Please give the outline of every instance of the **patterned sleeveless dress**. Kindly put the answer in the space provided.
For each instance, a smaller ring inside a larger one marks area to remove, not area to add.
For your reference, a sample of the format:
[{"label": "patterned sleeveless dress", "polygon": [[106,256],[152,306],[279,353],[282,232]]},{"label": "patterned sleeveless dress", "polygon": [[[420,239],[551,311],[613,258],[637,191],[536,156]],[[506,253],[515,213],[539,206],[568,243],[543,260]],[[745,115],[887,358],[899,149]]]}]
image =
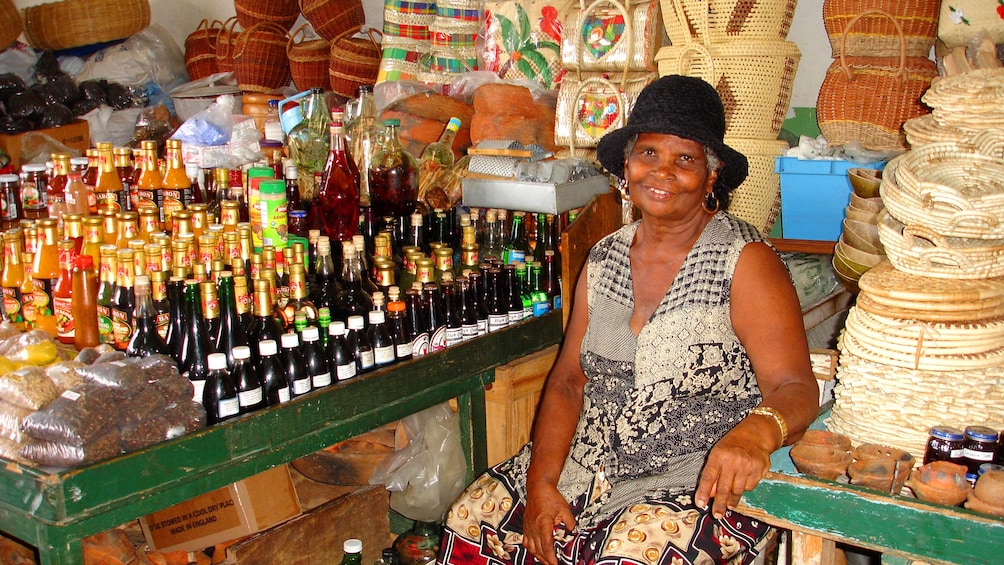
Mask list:
[{"label": "patterned sleeveless dress", "polygon": [[[580,352],[581,365],[588,379],[578,426],[558,484],[578,522],[574,531],[556,534],[556,549],[562,564],[624,563],[678,565],[694,563],[749,563],[763,548],[773,531],[765,524],[732,511],[719,520],[693,503],[698,477],[709,449],[762,400],[749,358],[730,325],[730,286],[740,252],[747,243],[765,240],[754,227],[724,212],[718,212],[706,227],[685,260],[665,297],[637,337],[629,327],[634,302],[629,253],[639,223],[628,225],[599,241],[588,257],[588,325]],[[468,487],[448,513],[439,560],[440,564],[521,564],[537,562],[521,544],[526,475],[530,457],[529,445],[511,459],[497,465]],[[547,425],[547,414],[540,413],[535,425]]]}]

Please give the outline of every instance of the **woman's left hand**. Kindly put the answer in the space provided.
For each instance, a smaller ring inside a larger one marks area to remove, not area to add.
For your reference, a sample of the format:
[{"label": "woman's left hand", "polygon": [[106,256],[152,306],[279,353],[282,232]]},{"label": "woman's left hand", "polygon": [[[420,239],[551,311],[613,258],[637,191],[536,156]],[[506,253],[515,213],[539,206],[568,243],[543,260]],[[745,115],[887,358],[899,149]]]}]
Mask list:
[{"label": "woman's left hand", "polygon": [[743,493],[753,489],[770,468],[770,454],[774,446],[764,446],[765,438],[772,438],[770,430],[762,431],[756,423],[744,421],[719,440],[711,450],[700,477],[695,495],[695,504],[704,509],[713,498],[712,514],[719,519],[723,517],[727,509],[735,509]]}]

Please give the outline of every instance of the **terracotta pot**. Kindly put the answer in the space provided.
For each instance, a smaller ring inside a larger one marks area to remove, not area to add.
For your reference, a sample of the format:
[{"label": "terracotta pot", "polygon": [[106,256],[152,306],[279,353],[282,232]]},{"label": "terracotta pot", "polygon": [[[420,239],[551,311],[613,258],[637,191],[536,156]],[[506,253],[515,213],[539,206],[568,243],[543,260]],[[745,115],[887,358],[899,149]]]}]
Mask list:
[{"label": "terracotta pot", "polygon": [[1004,516],[1004,505],[995,505],[982,500],[976,495],[975,490],[969,492],[965,505],[965,508],[978,512],[1000,516]]},{"label": "terracotta pot", "polygon": [[804,474],[829,480],[834,480],[845,472],[852,459],[849,452],[833,446],[803,443],[799,442],[790,449],[790,456],[797,470]]},{"label": "terracotta pot", "polygon": [[895,494],[899,493],[909,476],[915,461],[914,457],[909,453],[903,450],[877,444],[861,444],[851,453],[856,461],[848,466],[848,473],[851,479],[851,483]]},{"label": "terracotta pot", "polygon": [[914,470],[906,483],[919,499],[944,505],[955,506],[963,502],[971,489],[965,477],[966,467],[946,461],[935,461]]},{"label": "terracotta pot", "polygon": [[982,501],[995,506],[1004,506],[1004,471],[998,470],[990,470],[981,475],[978,479],[973,493]]},{"label": "terracotta pot", "polygon": [[801,439],[796,443],[801,444],[807,444],[827,446],[836,448],[845,451],[851,451],[852,447],[851,440],[846,436],[836,433],[824,430],[806,430]]},{"label": "terracotta pot", "polygon": [[912,469],[915,459],[910,453],[904,450],[888,446],[870,443],[860,445],[852,451],[852,455],[856,461],[865,461],[877,458],[890,458],[910,463],[909,468]]}]

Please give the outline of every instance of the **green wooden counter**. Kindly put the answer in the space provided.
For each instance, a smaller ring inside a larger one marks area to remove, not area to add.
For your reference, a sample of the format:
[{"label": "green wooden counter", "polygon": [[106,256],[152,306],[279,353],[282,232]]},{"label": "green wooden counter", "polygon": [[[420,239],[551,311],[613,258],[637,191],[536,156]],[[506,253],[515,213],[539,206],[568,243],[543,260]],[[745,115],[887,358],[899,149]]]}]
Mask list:
[{"label": "green wooden counter", "polygon": [[142,450],[80,469],[51,473],[9,461],[0,471],[0,530],[38,548],[42,565],[82,565],[81,539],[293,460],[444,401],[457,397],[460,411],[462,442],[467,460],[469,477],[487,466],[484,387],[493,381],[495,367],[559,342],[562,335],[561,312],[555,312],[424,357],[399,364],[318,391],[284,404]]},{"label": "green wooden counter", "polygon": [[[841,542],[882,552],[883,563],[905,563],[909,560],[960,565],[972,565],[1004,562],[1004,519],[963,509],[930,503],[906,496],[891,495],[862,487],[801,475],[794,468],[786,448],[775,453],[772,459],[772,470],[753,491],[745,493],[738,510],[742,513],[796,533],[821,538],[830,544]],[[806,561],[824,564],[829,563],[825,544],[820,555]],[[822,421],[829,415],[826,411],[811,427],[822,430]]]}]

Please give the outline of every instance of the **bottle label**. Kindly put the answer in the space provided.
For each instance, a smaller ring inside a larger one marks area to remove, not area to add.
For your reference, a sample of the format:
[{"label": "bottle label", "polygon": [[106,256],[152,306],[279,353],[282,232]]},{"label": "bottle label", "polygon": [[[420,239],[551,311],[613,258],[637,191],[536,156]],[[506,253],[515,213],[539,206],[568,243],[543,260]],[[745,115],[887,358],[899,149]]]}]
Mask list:
[{"label": "bottle label", "polygon": [[122,202],[123,200],[121,191],[112,191],[108,192],[96,192],[95,194],[97,211],[104,211],[119,212],[123,210]]},{"label": "bottle label", "polygon": [[22,323],[24,320],[22,313],[22,296],[20,287],[3,287],[2,290],[4,313],[7,320],[13,323]]},{"label": "bottle label", "polygon": [[412,357],[413,345],[412,341],[407,343],[396,345],[396,355],[398,359],[407,359]]},{"label": "bottle label", "polygon": [[24,182],[21,188],[21,200],[23,209],[36,211],[46,209],[44,184],[40,184],[35,182]]},{"label": "bottle label", "polygon": [[33,292],[25,295],[22,290],[21,298],[22,296],[22,314],[27,327],[33,327],[36,316],[34,304],[34,296]]},{"label": "bottle label", "polygon": [[293,394],[298,396],[305,394],[311,391],[311,380],[308,376],[307,378],[299,379],[293,381],[292,384],[293,390]]},{"label": "bottle label", "polygon": [[191,381],[193,386],[193,401],[203,404],[203,396],[205,388],[206,383],[205,379]]},{"label": "bottle label", "polygon": [[72,298],[54,297],[53,302],[53,307],[56,318],[57,337],[71,340],[75,334],[75,327],[72,310]]},{"label": "bottle label", "polygon": [[488,327],[489,323],[487,318],[483,319],[477,319],[477,335],[480,336],[486,335],[488,332]]},{"label": "bottle label", "polygon": [[523,320],[523,309],[518,310],[509,310],[507,316],[508,320],[508,324],[513,325]]},{"label": "bottle label", "polygon": [[326,372],[321,374],[313,376],[312,381],[313,389],[322,388],[330,385],[332,381],[330,372]]},{"label": "bottle label", "polygon": [[360,355],[358,360],[359,368],[364,370],[374,367],[375,361],[373,350],[365,350],[360,352]]},{"label": "bottle label", "polygon": [[375,347],[373,351],[374,363],[377,365],[384,365],[392,363],[396,360],[394,345],[382,347]]},{"label": "bottle label", "polygon": [[477,337],[479,334],[478,324],[467,324],[463,325],[461,329],[462,333],[462,342]]},{"label": "bottle label", "polygon": [[413,343],[412,357],[418,357],[423,356],[429,353],[431,345],[428,333],[422,332],[416,338]]},{"label": "bottle label", "polygon": [[53,308],[51,299],[52,295],[52,289],[55,284],[55,279],[33,279],[33,301],[35,314],[36,318],[42,316],[49,316],[53,315]]},{"label": "bottle label", "polygon": [[255,406],[261,403],[263,398],[263,391],[261,386],[256,388],[238,393],[238,400],[240,407],[250,407]]},{"label": "bottle label", "polygon": [[169,312],[165,313],[158,313],[156,317],[156,325],[158,334],[160,335],[162,339],[166,339],[170,322],[170,313]]},{"label": "bottle label", "polygon": [[980,461],[987,462],[992,461],[994,455],[993,451],[980,451],[968,448],[963,448],[963,458],[969,459],[975,461]]},{"label": "bottle label", "polygon": [[533,302],[532,313],[534,317],[539,317],[545,314],[550,311],[550,303],[545,301],[541,302]]},{"label": "bottle label", "polygon": [[553,309],[558,309],[562,308],[562,298],[560,294],[558,294],[554,297],[553,302]]},{"label": "bottle label", "polygon": [[464,333],[462,328],[458,327],[459,328],[447,328],[445,334],[445,346],[448,347],[455,345],[459,343],[463,340]]},{"label": "bottle label", "polygon": [[534,317],[534,312],[533,305],[525,303],[523,308],[522,315],[522,319],[528,319]]},{"label": "bottle label", "polygon": [[220,399],[218,403],[217,415],[220,420],[234,416],[239,413],[239,401],[237,397],[226,399]]},{"label": "bottle label", "polygon": [[110,344],[114,342],[113,331],[113,325],[110,308],[99,304],[96,309],[97,311],[99,336],[101,343],[106,343]]},{"label": "bottle label", "polygon": [[287,402],[291,400],[291,393],[289,387],[283,387],[278,391],[279,403],[282,404]]},{"label": "bottle label", "polygon": [[132,335],[133,328],[132,325],[132,316],[130,312],[116,308],[113,308],[111,312],[112,316],[112,331],[115,349],[125,350]]},{"label": "bottle label", "polygon": [[143,207],[155,207],[157,206],[154,192],[150,190],[136,190],[136,208]]},{"label": "bottle label", "polygon": [[446,326],[438,326],[432,334],[430,340],[430,351],[435,352],[440,351],[446,347]]},{"label": "bottle label", "polygon": [[336,369],[336,376],[339,381],[347,380],[357,375],[357,368],[356,363],[354,361],[338,366]]},{"label": "bottle label", "polygon": [[514,264],[520,262],[525,262],[526,256],[525,250],[511,249],[508,253],[506,264]]},{"label": "bottle label", "polygon": [[17,220],[17,209],[15,200],[16,196],[11,192],[6,192],[4,193],[0,193],[0,218],[9,221]]},{"label": "bottle label", "polygon": [[182,191],[174,189],[165,189],[160,190],[160,202],[159,206],[162,216],[161,221],[170,226],[173,215],[176,211],[184,210],[184,207]]},{"label": "bottle label", "polygon": [[270,245],[280,249],[285,248],[287,244],[288,229],[287,222],[287,206],[285,195],[261,197],[259,202],[261,218],[261,237],[262,245]]},{"label": "bottle label", "polygon": [[963,449],[961,448],[956,448],[958,449],[954,449],[950,450],[950,458],[953,459],[958,459],[963,457]]},{"label": "bottle label", "polygon": [[509,325],[509,318],[507,314],[490,314],[488,318],[488,331],[489,333],[503,329]]}]

